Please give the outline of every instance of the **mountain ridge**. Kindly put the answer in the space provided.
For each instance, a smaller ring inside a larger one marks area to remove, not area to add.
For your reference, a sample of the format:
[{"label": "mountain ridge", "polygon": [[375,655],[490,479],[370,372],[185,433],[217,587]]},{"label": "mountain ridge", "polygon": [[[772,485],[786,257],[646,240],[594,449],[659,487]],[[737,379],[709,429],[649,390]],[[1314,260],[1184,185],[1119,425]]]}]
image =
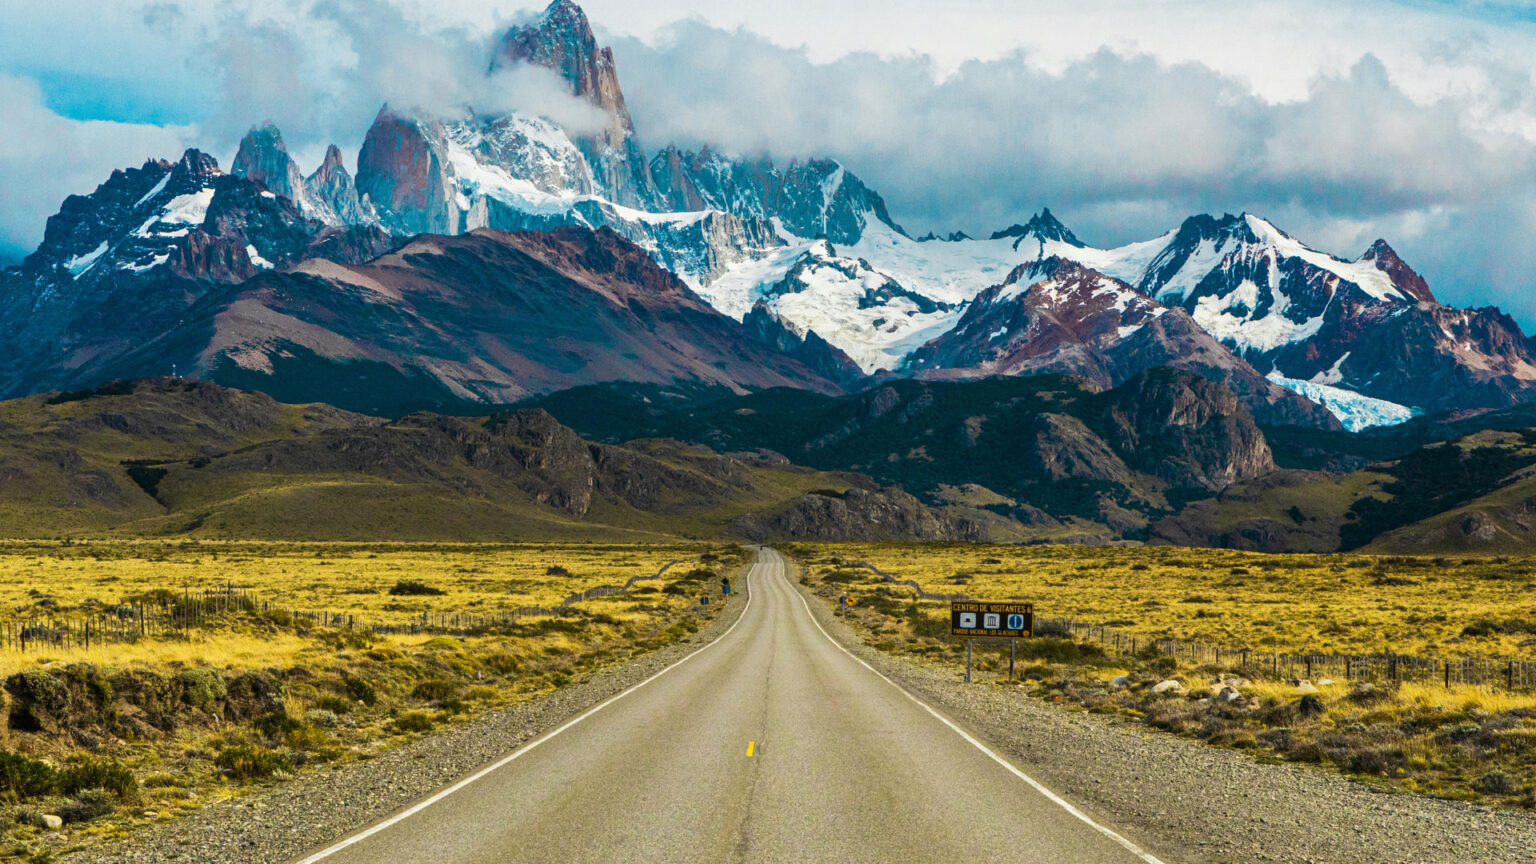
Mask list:
[{"label": "mountain ridge", "polygon": [[[730,156],[668,145],[651,154],[641,145],[610,50],[599,45],[582,8],[557,0],[532,21],[507,29],[487,58],[487,75],[518,64],[550,71],[607,120],[600,130],[573,133],[542,117],[514,112],[452,116],[381,106],[358,155],[355,177],[335,146],[306,178],[271,123],[251,128],[229,175],[198,151],[116,174],[91,196],[73,196],[52,220],[44,242],[21,266],[0,275],[0,312],[18,325],[0,362],[0,395],[93,384],[105,374],[182,369],[187,358],[120,357],[143,342],[165,342],[167,328],[203,298],[270,271],[285,271],[309,258],[361,263],[426,234],[608,229],[644,251],[724,314],[847,386],[861,386],[859,375],[981,377],[1011,367],[1015,372],[1066,371],[1114,386],[1164,364],[1201,372],[1229,385],[1267,423],[1297,423],[1328,430],[1426,413],[1498,410],[1536,397],[1536,352],[1513,319],[1493,309],[1456,309],[1438,304],[1428,285],[1383,239],[1351,261],[1306,246],[1254,213],[1191,216],[1162,236],[1106,250],[1089,245],[1045,208],[1027,221],[974,240],[958,232],[946,238],[912,239],[888,213],[884,200],[838,160],[807,158],[777,165],[769,155]],[[1071,261],[1142,296],[1127,306],[1163,310],[1144,322],[1066,338],[1082,304],[1057,308],[1030,299],[1032,312],[1007,315],[994,309],[996,340],[1012,345],[1012,361],[982,344],[994,336],[965,331],[1022,278],[1019,268],[1053,260]],[[1326,417],[1303,394],[1343,393]],[[1365,415],[1343,408],[1352,393],[1383,404]],[[171,190],[151,188],[174,173],[194,180]],[[485,399],[504,400],[516,387],[486,388]]]}]

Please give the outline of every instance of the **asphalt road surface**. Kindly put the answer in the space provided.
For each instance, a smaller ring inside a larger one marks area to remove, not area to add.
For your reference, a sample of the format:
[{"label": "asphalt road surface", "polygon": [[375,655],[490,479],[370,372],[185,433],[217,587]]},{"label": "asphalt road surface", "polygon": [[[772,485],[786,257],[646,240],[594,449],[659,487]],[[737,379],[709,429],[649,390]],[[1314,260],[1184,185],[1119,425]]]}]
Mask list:
[{"label": "asphalt road surface", "polygon": [[485,864],[595,862],[1031,862],[1035,863],[1158,862],[1149,851],[1082,813],[842,649],[824,632],[787,576],[785,559],[774,550],[761,550],[748,575],[749,602],[737,623],[716,640],[651,679],[597,706],[480,772],[356,834],[300,859],[303,864]]}]

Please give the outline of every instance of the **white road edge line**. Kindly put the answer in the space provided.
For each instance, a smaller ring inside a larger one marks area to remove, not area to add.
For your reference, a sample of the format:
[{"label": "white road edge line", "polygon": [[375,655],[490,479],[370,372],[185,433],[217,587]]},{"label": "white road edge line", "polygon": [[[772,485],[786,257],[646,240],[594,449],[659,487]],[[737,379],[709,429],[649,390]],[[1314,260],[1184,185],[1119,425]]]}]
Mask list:
[{"label": "white road edge line", "polygon": [[523,756],[617,701],[635,692],[687,662],[725,639],[745,618],[753,599],[749,567],[747,585],[747,603],[738,617],[724,633],[659,672],[592,707],[553,730],[542,735],[503,758],[406,809],[301,860],[295,864],[315,864],[414,815]]},{"label": "white road edge line", "polygon": [[[1119,833],[1097,822],[1072,804],[1015,766],[932,707],[852,653],[828,633],[817,620],[804,595],[791,586],[790,590],[800,601],[812,623],[831,644],[919,706],[958,735],[1046,798],[1086,824],[1112,840],[1147,864],[1163,864],[1165,863]],[[788,582],[781,564],[780,575]]]}]

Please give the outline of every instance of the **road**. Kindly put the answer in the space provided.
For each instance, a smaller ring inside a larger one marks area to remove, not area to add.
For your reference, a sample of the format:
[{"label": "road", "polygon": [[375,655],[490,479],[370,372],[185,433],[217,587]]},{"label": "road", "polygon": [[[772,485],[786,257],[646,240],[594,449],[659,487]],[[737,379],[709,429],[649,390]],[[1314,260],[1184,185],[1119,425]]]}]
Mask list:
[{"label": "road", "polygon": [[660,674],[586,712],[496,763],[419,803],[299,860],[304,864],[482,864],[594,862],[1041,862],[1158,862],[1133,842],[1081,813],[838,646],[814,619],[809,606],[786,576],[786,560],[771,548],[758,551],[746,580],[750,598],[739,620],[719,638]]}]

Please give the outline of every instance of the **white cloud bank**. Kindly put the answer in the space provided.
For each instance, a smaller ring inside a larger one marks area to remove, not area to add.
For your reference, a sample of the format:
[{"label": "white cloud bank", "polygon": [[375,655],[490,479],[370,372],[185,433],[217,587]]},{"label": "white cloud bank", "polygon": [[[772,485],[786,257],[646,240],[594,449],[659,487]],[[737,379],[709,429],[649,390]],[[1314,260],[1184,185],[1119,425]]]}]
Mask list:
[{"label": "white cloud bank", "polygon": [[140,165],[149,158],[178,158],[186,143],[194,137],[193,129],[100,121],[78,121],[62,117],[46,107],[40,88],[31,80],[0,74],[0,115],[6,118],[7,134],[0,136],[0,259],[19,259],[40,241],[46,216],[57,212],[65,194],[88,191],[106,180],[114,169]]},{"label": "white cloud bank", "polygon": [[[1149,237],[1194,212],[1259,211],[1312,244],[1352,256],[1383,235],[1451,302],[1503,305],[1528,325],[1536,321],[1536,259],[1524,253],[1536,224],[1536,87],[1528,57],[1536,54],[1536,29],[1516,21],[1496,24],[1417,3],[1255,5],[1212,2],[1039,4],[978,0],[939,4],[916,0],[790,0],[770,6],[673,0],[591,0],[586,6],[600,32],[607,26],[630,107],[647,145],[711,142],[738,152],[837,156],[886,196],[897,219],[916,229],[990,231],[1048,205],[1088,240],[1106,243]],[[8,12],[0,54],[0,104],[13,130],[0,152],[0,249],[34,245],[64,194],[88,191],[111,171],[153,155],[173,157],[190,141],[228,161],[244,129],[267,118],[277,122],[306,170],[332,141],[353,153],[379,104],[531,110],[582,127],[597,119],[540,72],[486,78],[492,39],[520,11],[472,0],[295,0],[283,3],[187,1],[144,6],[58,0]],[[47,103],[75,116],[148,117],[182,126],[77,123],[52,111],[28,79],[48,81]]]}]

